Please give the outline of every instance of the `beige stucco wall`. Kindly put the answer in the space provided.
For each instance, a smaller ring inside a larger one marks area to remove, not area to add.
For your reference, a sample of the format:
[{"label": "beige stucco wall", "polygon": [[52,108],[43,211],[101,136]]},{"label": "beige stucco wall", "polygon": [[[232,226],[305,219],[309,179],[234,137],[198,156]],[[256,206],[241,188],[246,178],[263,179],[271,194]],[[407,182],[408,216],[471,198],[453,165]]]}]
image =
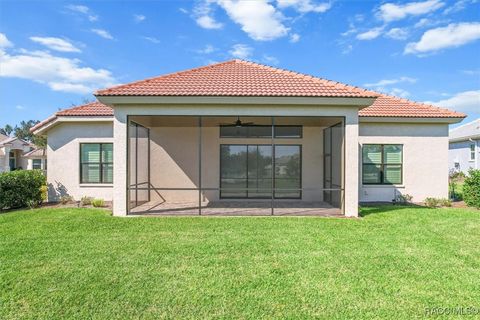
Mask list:
[{"label": "beige stucco wall", "polygon": [[113,127],[112,122],[95,122],[91,123],[83,122],[77,123],[67,123],[59,124],[48,131],[47,144],[48,164],[47,175],[47,179],[49,187],[49,201],[58,201],[59,197],[63,195],[71,195],[75,200],[79,200],[83,196],[87,196],[104,199],[110,202],[113,198],[113,184],[107,184],[103,185],[97,184],[80,184],[80,143],[87,142],[109,143],[113,142]]},{"label": "beige stucco wall", "polygon": [[[198,188],[199,172],[198,153],[199,135],[198,128],[192,127],[151,127],[150,131],[151,145],[151,182],[153,187],[160,188]],[[275,139],[275,144],[283,144],[302,145],[302,187],[308,189],[316,189],[318,190],[304,190],[302,197],[302,201],[323,201],[323,193],[319,188],[323,188],[323,127],[303,127],[303,139]],[[254,138],[244,139],[220,138],[219,127],[202,127],[202,188],[219,188],[220,172],[220,144],[271,144],[271,139],[258,139]],[[160,190],[152,193],[152,200],[159,200],[161,195],[167,202],[185,201],[198,202],[198,191]],[[219,201],[219,192],[215,190],[204,190],[203,195],[203,202]]]},{"label": "beige stucco wall", "polygon": [[[421,202],[427,197],[447,198],[448,194],[448,124],[395,123],[361,123],[359,141],[360,145],[365,144],[403,144],[403,184],[391,186],[362,186],[360,178],[360,201],[392,201],[397,193],[413,195],[413,202]],[[361,152],[358,159],[361,164]],[[359,171],[361,176],[361,165]]]}]

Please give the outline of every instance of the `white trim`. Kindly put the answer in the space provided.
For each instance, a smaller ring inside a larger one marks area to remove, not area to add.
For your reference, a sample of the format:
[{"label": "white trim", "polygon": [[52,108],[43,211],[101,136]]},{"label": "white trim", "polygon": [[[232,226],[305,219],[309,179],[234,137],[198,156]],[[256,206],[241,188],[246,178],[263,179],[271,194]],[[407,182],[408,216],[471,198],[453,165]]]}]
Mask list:
[{"label": "white trim", "polygon": [[54,119],[46,124],[37,129],[33,131],[34,134],[39,135],[44,134],[45,132],[59,123],[64,122],[113,122],[113,116],[59,116]]},{"label": "white trim", "polygon": [[469,141],[470,139],[475,140],[480,140],[480,135],[473,135],[471,136],[466,136],[454,138],[449,139],[449,142],[454,142]]},{"label": "white trim", "polygon": [[80,188],[84,187],[93,188],[91,187],[108,188],[113,188],[114,184],[112,183],[106,183],[108,184],[102,183],[80,183],[79,186]]},{"label": "white trim", "polygon": [[369,117],[359,116],[360,122],[363,123],[388,123],[392,122],[399,123],[447,123],[452,124],[461,122],[465,118],[461,118],[427,117],[429,118],[423,117]]},{"label": "white trim", "polygon": [[357,107],[366,107],[372,105],[376,98],[342,97],[245,97],[199,96],[97,96],[98,101],[111,106],[128,104],[135,105],[170,104],[189,104],[193,105],[210,104],[250,104],[254,105],[269,104],[276,105],[280,104],[295,105],[327,105],[331,106],[338,105]]}]

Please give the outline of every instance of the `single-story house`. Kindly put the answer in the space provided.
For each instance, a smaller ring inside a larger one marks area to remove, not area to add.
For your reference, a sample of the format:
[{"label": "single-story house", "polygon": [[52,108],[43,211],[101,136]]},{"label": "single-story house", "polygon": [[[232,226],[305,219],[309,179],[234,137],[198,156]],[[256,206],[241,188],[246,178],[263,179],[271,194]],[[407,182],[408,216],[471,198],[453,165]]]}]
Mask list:
[{"label": "single-story house", "polygon": [[450,130],[449,137],[449,170],[455,172],[462,172],[467,174],[470,169],[480,169],[480,118],[473,121]]},{"label": "single-story house", "polygon": [[427,197],[448,197],[448,126],[465,118],[464,114],[371,91],[337,82],[241,60],[232,60],[100,90],[95,93],[98,101],[58,112],[33,128],[33,133],[47,135],[49,199],[53,201],[67,194],[79,199],[83,196],[91,196],[113,201],[113,215],[120,216],[142,213],[171,214],[315,214],[319,212],[358,217],[358,202],[394,201],[402,194],[410,194],[417,203]]},{"label": "single-story house", "polygon": [[46,170],[47,166],[46,153],[46,148],[40,148],[31,143],[17,137],[11,137],[1,134],[0,135],[0,172],[6,172],[21,169],[39,169]]}]

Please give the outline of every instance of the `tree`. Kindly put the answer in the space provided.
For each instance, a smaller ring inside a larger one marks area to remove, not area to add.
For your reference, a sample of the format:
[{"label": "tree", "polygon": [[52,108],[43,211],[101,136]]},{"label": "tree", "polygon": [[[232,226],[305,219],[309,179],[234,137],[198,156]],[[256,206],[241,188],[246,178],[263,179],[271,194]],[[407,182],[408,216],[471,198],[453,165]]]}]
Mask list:
[{"label": "tree", "polygon": [[0,133],[5,135],[10,136],[10,135],[13,131],[14,130],[12,126],[8,124],[7,124],[3,127],[5,128],[0,128]]}]

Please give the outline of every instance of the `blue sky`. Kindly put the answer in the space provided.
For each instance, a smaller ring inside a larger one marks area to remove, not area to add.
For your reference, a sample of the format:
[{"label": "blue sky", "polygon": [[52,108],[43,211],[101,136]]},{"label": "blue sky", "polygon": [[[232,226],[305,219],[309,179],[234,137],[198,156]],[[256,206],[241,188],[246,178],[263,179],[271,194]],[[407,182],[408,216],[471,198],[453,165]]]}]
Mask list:
[{"label": "blue sky", "polygon": [[343,1],[279,0],[265,1],[201,0],[197,1],[0,1],[0,126],[30,119],[44,119],[56,111],[92,98],[91,92],[96,89],[234,58],[241,58],[397,95],[417,101],[426,101],[467,113],[467,121],[480,117],[480,0],[447,1],[443,0],[393,1]]}]

